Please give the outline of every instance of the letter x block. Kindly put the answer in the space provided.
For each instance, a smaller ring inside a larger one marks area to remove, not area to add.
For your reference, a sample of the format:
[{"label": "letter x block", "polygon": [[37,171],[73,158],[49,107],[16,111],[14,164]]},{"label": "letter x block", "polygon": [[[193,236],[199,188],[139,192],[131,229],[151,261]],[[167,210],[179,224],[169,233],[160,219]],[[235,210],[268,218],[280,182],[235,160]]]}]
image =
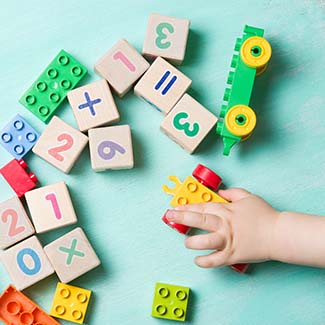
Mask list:
[{"label": "letter x block", "polygon": [[100,261],[87,238],[85,234],[81,228],[75,228],[75,229],[61,237],[44,247],[44,249],[56,272],[61,282],[67,283],[75,279],[96,267],[100,265]]},{"label": "letter x block", "polygon": [[135,86],[134,91],[136,95],[142,98],[151,105],[166,115],[171,110],[187,90],[190,86],[192,81],[186,76],[162,58],[158,57],[144,75]]}]

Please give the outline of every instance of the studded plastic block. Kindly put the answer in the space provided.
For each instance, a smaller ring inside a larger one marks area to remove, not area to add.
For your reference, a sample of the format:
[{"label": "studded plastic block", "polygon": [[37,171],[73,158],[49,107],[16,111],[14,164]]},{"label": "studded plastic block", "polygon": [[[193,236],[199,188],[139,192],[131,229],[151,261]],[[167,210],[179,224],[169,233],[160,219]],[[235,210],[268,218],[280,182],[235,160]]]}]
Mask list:
[{"label": "studded plastic block", "polygon": [[0,169],[0,172],[5,179],[20,198],[27,192],[35,188],[38,181],[37,177],[31,172],[29,173],[27,172],[28,166],[23,159],[19,160],[14,159]]},{"label": "studded plastic block", "polygon": [[83,323],[85,318],[91,294],[92,291],[81,288],[65,284],[59,282],[57,286],[50,314],[55,317],[81,324]]},{"label": "studded plastic block", "polygon": [[151,315],[158,318],[162,318],[179,321],[185,321],[186,317],[187,307],[189,298],[190,290],[188,287],[185,287],[167,284],[161,283],[157,283],[155,289],[152,311]]},{"label": "studded plastic block", "polygon": [[9,285],[5,291],[1,294],[0,299],[0,320],[5,323],[3,324],[10,325],[61,325],[44,311],[36,304],[19,291],[14,288],[16,287]]},{"label": "studded plastic block", "polygon": [[17,159],[21,159],[30,151],[37,141],[39,137],[39,133],[18,114],[0,131],[0,142],[3,147],[11,154]]},{"label": "studded plastic block", "polygon": [[23,105],[41,120],[47,124],[56,110],[65,98],[68,91],[72,90],[87,73],[87,69],[68,53],[63,50],[61,50],[51,63],[47,67],[32,85],[22,96],[19,101]]}]

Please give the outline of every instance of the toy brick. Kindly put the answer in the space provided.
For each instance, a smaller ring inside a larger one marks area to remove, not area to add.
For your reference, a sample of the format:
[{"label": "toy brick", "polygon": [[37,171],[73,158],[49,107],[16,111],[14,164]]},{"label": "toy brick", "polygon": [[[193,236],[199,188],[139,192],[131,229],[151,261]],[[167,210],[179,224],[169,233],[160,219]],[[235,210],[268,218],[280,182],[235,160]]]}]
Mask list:
[{"label": "toy brick", "polygon": [[19,101],[23,105],[42,121],[46,123],[51,119],[56,110],[65,98],[68,91],[72,90],[87,73],[87,69],[68,53],[63,50],[61,50],[58,54],[37,79],[33,84],[22,96]]},{"label": "toy brick", "polygon": [[23,290],[54,273],[54,270],[45,253],[39,241],[35,235],[2,252],[1,256],[1,260],[7,271],[13,283],[18,290]]},{"label": "toy brick", "polygon": [[110,169],[128,169],[133,168],[134,165],[131,132],[129,125],[120,125],[116,126],[93,129],[89,130],[89,139],[91,163],[93,170],[100,171]]},{"label": "toy brick", "polygon": [[21,292],[17,290],[13,285],[9,285],[5,291],[1,294],[0,299],[0,320],[9,325],[43,325],[61,325],[50,316],[35,303],[26,296]]},{"label": "toy brick", "polygon": [[144,75],[135,86],[134,91],[136,95],[142,98],[151,105],[164,114],[167,114],[174,106],[187,90],[190,86],[192,81],[186,76],[162,58],[158,57]]},{"label": "toy brick", "polygon": [[105,79],[102,79],[75,89],[68,93],[68,99],[72,109],[80,131],[84,132],[91,128],[111,124],[119,121],[120,116],[118,111],[110,89]]},{"label": "toy brick", "polygon": [[23,158],[32,148],[35,144],[39,136],[38,132],[29,124],[18,114],[0,131],[0,142],[3,147],[11,154],[17,159]]},{"label": "toy brick", "polygon": [[125,39],[121,39],[102,57],[96,62],[94,68],[96,73],[107,80],[117,94],[122,97],[129,91],[132,86],[143,74],[150,66],[148,62],[138,53],[136,49],[131,46]]},{"label": "toy brick", "polygon": [[173,285],[161,283],[157,283],[155,289],[154,298],[152,307],[152,311],[151,315],[154,317],[168,319],[178,321],[185,321],[186,317],[187,308],[189,299],[190,289],[187,287]]},{"label": "toy brick", "polygon": [[77,218],[75,212],[69,193],[67,186],[63,181],[52,185],[45,186],[29,192],[25,196],[31,217],[37,233],[42,233],[65,226],[73,224],[77,222]]},{"label": "toy brick", "polygon": [[52,305],[50,315],[59,318],[80,324],[84,322],[89,302],[90,301],[91,291],[89,290],[65,284],[58,282]]},{"label": "toy brick", "polygon": [[61,170],[65,173],[69,173],[71,169],[87,144],[88,142],[88,137],[66,123],[59,118],[54,116],[43,132],[33,149],[34,153],[55,167]]},{"label": "toy brick", "polygon": [[18,196],[18,197],[22,197],[25,193],[35,188],[38,181],[37,177],[31,172],[27,173],[28,166],[23,159],[18,160],[14,159],[0,169],[0,173],[12,188]]},{"label": "toy brick", "polygon": [[143,54],[150,59],[155,58],[159,56],[169,60],[170,61],[175,64],[181,64],[184,58],[190,25],[190,21],[187,19],[183,19],[155,14],[151,14],[149,17],[143,48]]},{"label": "toy brick", "polygon": [[81,276],[101,264],[100,261],[85,234],[81,228],[75,228],[75,229],[59,238],[47,245],[44,249],[56,272],[61,282],[67,283]]},{"label": "toy brick", "polygon": [[35,231],[31,222],[21,202],[17,196],[15,196],[5,201],[0,203],[0,249],[4,249],[32,235]]},{"label": "toy brick", "polygon": [[192,154],[198,146],[217,122],[217,117],[211,113],[209,111],[193,98],[186,93],[168,114],[163,121],[160,127],[161,130],[174,141],[187,151]]}]

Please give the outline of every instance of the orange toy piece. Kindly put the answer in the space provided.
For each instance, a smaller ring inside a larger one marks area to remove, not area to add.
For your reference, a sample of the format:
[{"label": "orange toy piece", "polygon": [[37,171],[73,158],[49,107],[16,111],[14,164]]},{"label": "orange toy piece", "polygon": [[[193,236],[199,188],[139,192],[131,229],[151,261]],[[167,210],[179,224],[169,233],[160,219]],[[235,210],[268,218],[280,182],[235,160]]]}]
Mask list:
[{"label": "orange toy piece", "polygon": [[0,299],[0,320],[4,322],[7,325],[61,325],[50,316],[37,305],[28,298],[22,293],[13,286],[9,285],[7,289],[1,294]]}]

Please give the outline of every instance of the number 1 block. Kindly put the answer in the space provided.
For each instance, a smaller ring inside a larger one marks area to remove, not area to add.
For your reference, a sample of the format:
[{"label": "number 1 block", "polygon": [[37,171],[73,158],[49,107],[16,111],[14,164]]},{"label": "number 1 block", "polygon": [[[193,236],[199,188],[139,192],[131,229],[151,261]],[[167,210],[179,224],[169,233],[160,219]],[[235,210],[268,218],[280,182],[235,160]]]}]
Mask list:
[{"label": "number 1 block", "polygon": [[67,187],[63,181],[58,183],[46,186],[40,188],[29,192],[25,194],[26,201],[37,233],[41,233],[76,223],[77,219]]}]

